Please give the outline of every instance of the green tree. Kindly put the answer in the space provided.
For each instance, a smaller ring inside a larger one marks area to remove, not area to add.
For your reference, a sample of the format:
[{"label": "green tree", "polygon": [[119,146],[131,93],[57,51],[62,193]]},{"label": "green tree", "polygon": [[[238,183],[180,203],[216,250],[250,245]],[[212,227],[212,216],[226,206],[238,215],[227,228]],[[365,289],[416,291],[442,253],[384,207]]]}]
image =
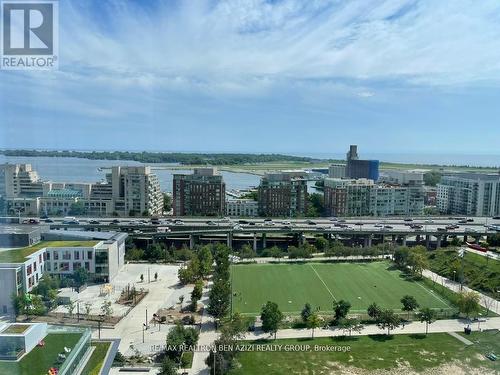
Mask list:
[{"label": "green tree", "polygon": [[380,315],[381,311],[382,311],[380,307],[374,302],[368,306],[367,312],[369,316],[373,319],[377,320]]},{"label": "green tree", "polygon": [[82,201],[80,201],[76,202],[71,204],[69,209],[68,212],[69,215],[77,216],[81,216],[86,214],[87,213],[87,209],[86,209],[84,204]]},{"label": "green tree", "polygon": [[427,336],[428,332],[428,328],[429,324],[432,324],[436,319],[436,315],[435,311],[431,309],[426,307],[427,308],[422,308],[418,314],[418,319],[419,317],[420,322],[425,322],[426,324],[426,328],[425,333]]},{"label": "green tree", "polygon": [[389,335],[391,330],[392,330],[400,326],[401,321],[400,319],[394,311],[390,309],[385,309],[383,310],[382,310],[378,318],[377,324],[380,329],[387,329],[387,335]]},{"label": "green tree", "polygon": [[113,311],[113,310],[111,306],[111,301],[103,301],[100,308],[102,315],[105,315],[103,316],[108,317],[112,315]]},{"label": "green tree", "polygon": [[178,375],[177,366],[174,361],[167,357],[166,359],[165,357],[161,363],[160,369],[158,374],[163,375]]},{"label": "green tree", "polygon": [[360,333],[364,327],[358,319],[354,318],[343,318],[341,319],[340,319],[337,325],[340,328],[349,333],[349,336],[351,336],[353,330],[354,331]]},{"label": "green tree", "polygon": [[202,297],[203,287],[203,282],[200,280],[198,280],[195,284],[195,285],[191,294],[191,300],[197,302],[195,301],[199,301]]},{"label": "green tree", "polygon": [[81,267],[78,267],[73,273],[72,277],[75,283],[75,285],[78,289],[82,286],[85,285],[89,278],[89,273],[85,268]]},{"label": "green tree", "polygon": [[325,252],[328,247],[328,241],[323,237],[317,237],[315,240],[315,245],[318,251],[321,252]]},{"label": "green tree", "polygon": [[416,301],[415,297],[408,295],[404,295],[406,296],[403,296],[401,300],[400,300],[403,306],[401,310],[409,312],[408,313],[408,321],[410,316],[410,312],[416,310],[419,306],[418,302]]},{"label": "green tree", "polygon": [[218,279],[220,280],[215,280],[209,293],[208,311],[216,320],[224,318],[228,314],[230,303],[230,288],[229,283],[225,280]]},{"label": "green tree", "polygon": [[262,329],[264,332],[274,334],[274,338],[276,339],[276,336],[279,325],[283,318],[283,315],[279,309],[277,304],[273,302],[269,301],[262,307],[261,313]]},{"label": "green tree", "polygon": [[73,315],[73,313],[75,308],[75,304],[72,300],[68,300],[70,301],[66,304],[66,307],[71,318]]},{"label": "green tree", "polygon": [[268,255],[271,257],[279,259],[283,257],[283,252],[279,247],[275,246],[272,246],[268,251]]},{"label": "green tree", "polygon": [[340,300],[338,301],[334,301],[333,305],[334,315],[334,320],[337,322],[341,319],[346,317],[351,307],[351,306],[350,302],[344,300]]},{"label": "green tree", "polygon": [[240,258],[245,259],[252,259],[256,257],[257,255],[256,253],[250,245],[246,244],[244,245],[243,245],[239,252],[239,254]]},{"label": "green tree", "polygon": [[424,181],[425,185],[430,186],[436,186],[441,180],[442,175],[439,171],[431,170],[433,171],[426,172],[424,175]]},{"label": "green tree", "polygon": [[461,313],[465,314],[468,319],[471,315],[476,317],[480,310],[480,305],[479,303],[480,299],[479,294],[473,291],[466,291],[459,293],[457,304]]},{"label": "green tree", "polygon": [[423,270],[429,267],[429,263],[425,253],[422,251],[418,251],[418,246],[412,251],[411,251],[408,257],[408,265],[411,269],[413,274],[422,277],[422,274]]},{"label": "green tree", "polygon": [[308,320],[310,315],[312,314],[312,308],[310,304],[308,303],[307,302],[304,306],[304,307],[301,312],[301,317],[304,323],[307,323]]},{"label": "green tree", "polygon": [[197,254],[197,256],[199,263],[199,273],[200,277],[204,278],[208,276],[211,272],[212,270],[213,258],[212,253],[209,246],[205,246],[201,247]]},{"label": "green tree", "polygon": [[394,255],[394,261],[399,268],[407,267],[406,266],[408,261],[409,253],[409,249],[406,247],[399,247],[395,250]]},{"label": "green tree", "polygon": [[307,320],[307,327],[311,329],[312,331],[312,338],[314,338],[314,332],[316,328],[320,327],[323,321],[323,319],[315,312],[314,312],[310,314]]},{"label": "green tree", "polygon": [[164,193],[163,194],[163,208],[164,212],[168,212],[171,210],[172,206],[172,198],[170,194]]}]

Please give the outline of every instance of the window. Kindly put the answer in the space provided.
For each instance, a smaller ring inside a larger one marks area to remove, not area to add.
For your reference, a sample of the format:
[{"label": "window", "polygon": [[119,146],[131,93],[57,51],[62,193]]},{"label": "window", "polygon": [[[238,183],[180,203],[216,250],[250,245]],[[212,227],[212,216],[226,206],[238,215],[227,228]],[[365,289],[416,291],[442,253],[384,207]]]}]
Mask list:
[{"label": "window", "polygon": [[92,260],[93,256],[92,251],[88,251],[87,254],[87,259]]},{"label": "window", "polygon": [[69,271],[69,263],[67,262],[61,262],[60,265],[60,269],[58,269],[62,272],[66,272]]},{"label": "window", "polygon": [[56,251],[54,251],[53,255],[54,255],[53,259],[56,260],[60,259],[59,258],[59,253]]},{"label": "window", "polygon": [[27,272],[26,270],[27,275],[31,275],[32,271],[32,266],[30,265],[27,266]]}]

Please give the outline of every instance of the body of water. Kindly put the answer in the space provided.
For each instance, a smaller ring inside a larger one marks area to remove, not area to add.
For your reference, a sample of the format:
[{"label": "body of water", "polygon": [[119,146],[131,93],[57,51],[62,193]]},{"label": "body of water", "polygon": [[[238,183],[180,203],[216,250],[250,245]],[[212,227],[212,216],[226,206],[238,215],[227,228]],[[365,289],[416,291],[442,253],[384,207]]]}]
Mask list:
[{"label": "body of water", "polygon": [[[13,157],[0,155],[0,164],[7,163],[15,164],[18,163],[24,163],[31,164],[33,169],[37,171],[41,179],[56,182],[83,182],[92,183],[101,181],[105,181],[105,174],[111,170],[104,169],[100,171],[99,168],[107,168],[113,166],[136,166],[143,165],[143,163],[133,161],[113,160],[94,160],[78,158],[38,157]],[[258,185],[260,181],[260,177],[252,174],[221,171],[226,185],[226,189],[244,189]],[[146,164],[152,166],[153,172],[158,176],[162,191],[172,192],[173,173],[182,173],[191,174],[192,170],[164,169],[163,167],[173,166],[171,164]],[[154,169],[161,166],[162,169]]]}]

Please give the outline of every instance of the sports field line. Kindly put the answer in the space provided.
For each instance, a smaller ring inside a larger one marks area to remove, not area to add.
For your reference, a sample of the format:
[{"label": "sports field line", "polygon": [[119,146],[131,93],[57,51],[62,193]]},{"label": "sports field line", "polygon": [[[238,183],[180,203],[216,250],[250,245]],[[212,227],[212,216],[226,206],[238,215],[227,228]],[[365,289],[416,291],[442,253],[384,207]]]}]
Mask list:
[{"label": "sports field line", "polygon": [[338,301],[337,300],[336,298],[328,287],[327,285],[321,277],[317,272],[315,268],[313,267],[311,263],[309,263],[309,265],[313,270],[317,276],[323,284],[332,297],[334,301]]},{"label": "sports field line", "polygon": [[[349,310],[349,314],[354,314],[358,313],[360,314],[367,313],[367,309],[363,309],[357,310]],[[297,315],[298,317],[301,313],[300,309],[299,311],[280,311],[284,314]],[[262,313],[260,312],[243,312],[245,313],[241,313],[241,315],[247,316],[249,315],[254,316],[258,316]],[[334,314],[334,310],[319,310],[318,312],[321,314]],[[398,313],[406,315],[407,312],[400,309],[391,309],[397,313]],[[439,308],[431,308],[431,310],[447,310],[454,311],[455,309],[451,307],[443,309]]]},{"label": "sports field line", "polygon": [[443,299],[438,295],[431,290],[426,287],[418,282],[415,283],[425,290],[431,295],[442,302],[443,303],[451,309],[452,307]]}]

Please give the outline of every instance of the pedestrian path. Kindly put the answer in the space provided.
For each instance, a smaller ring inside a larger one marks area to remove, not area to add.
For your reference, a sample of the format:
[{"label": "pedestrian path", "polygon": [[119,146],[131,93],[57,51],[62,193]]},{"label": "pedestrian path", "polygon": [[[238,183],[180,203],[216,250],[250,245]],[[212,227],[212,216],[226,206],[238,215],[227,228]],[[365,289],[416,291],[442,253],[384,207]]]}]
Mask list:
[{"label": "pedestrian path", "polygon": [[466,345],[474,345],[472,344],[474,343],[460,335],[455,332],[448,332],[448,334],[454,337],[465,344]]}]

